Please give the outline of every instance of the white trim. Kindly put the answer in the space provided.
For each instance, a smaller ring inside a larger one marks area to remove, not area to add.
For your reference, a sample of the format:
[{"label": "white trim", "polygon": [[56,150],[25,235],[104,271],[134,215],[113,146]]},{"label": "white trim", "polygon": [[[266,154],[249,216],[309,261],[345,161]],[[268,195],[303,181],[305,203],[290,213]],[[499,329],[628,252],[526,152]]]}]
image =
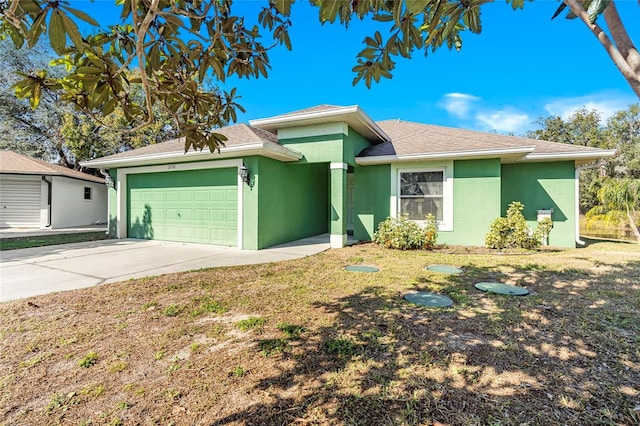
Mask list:
[{"label": "white trim", "polygon": [[580,173],[582,170],[591,169],[598,166],[595,164],[580,167],[576,167],[574,177],[574,184],[575,218],[575,241],[578,245],[585,246],[585,241],[580,239],[580,227],[579,223],[580,217],[580,198],[579,193]]},{"label": "white trim", "polygon": [[187,152],[179,151],[138,155],[124,158],[98,159],[80,163],[83,167],[100,168],[133,167],[137,166],[189,162],[204,160],[212,160],[223,159],[231,157],[258,155],[282,161],[296,161],[302,159],[303,154],[281,145],[271,142],[259,142],[250,144],[234,145],[220,148],[220,152],[198,151],[191,150]]},{"label": "white trim", "polygon": [[399,155],[374,156],[368,157],[356,157],[356,164],[363,165],[385,164],[397,162],[405,162],[428,161],[444,159],[466,159],[490,157],[511,156],[516,156],[516,158],[522,158],[527,154],[533,152],[535,146],[528,146],[524,147],[497,149],[443,152]]},{"label": "white trim", "polygon": [[[442,171],[444,180],[443,183],[443,220],[438,222],[438,229],[441,231],[454,231],[454,190],[453,167],[453,161],[439,161],[441,162],[418,163],[410,166],[396,165],[391,165],[391,186],[390,209],[390,215],[397,218],[400,208],[400,173],[411,172],[425,172]],[[425,221],[417,221],[421,225]]]},{"label": "white trim", "polygon": [[303,112],[271,117],[249,121],[250,125],[272,131],[281,129],[282,128],[324,123],[334,121],[344,121],[365,137],[374,137],[388,143],[392,139],[357,105],[352,106],[340,107],[317,111]]},{"label": "white trim", "polygon": [[117,199],[117,238],[127,238],[126,220],[127,216],[127,175],[132,174],[183,171],[207,169],[230,168],[236,167],[237,171],[236,174],[238,178],[238,209],[237,226],[238,230],[237,247],[243,249],[243,199],[244,185],[239,175],[239,169],[243,164],[242,159],[234,159],[230,160],[208,161],[176,164],[155,165],[151,166],[128,168],[117,168],[117,186],[118,190]]},{"label": "white trim", "polygon": [[347,234],[330,234],[330,248],[342,248],[346,246],[347,242]]},{"label": "white trim", "polygon": [[549,153],[541,153],[537,154],[533,153],[526,156],[520,161],[548,161],[571,160],[579,160],[583,159],[590,160],[595,160],[601,158],[612,157],[616,154],[616,150],[593,150],[595,151],[583,152],[571,152]]},{"label": "white trim", "polygon": [[330,163],[330,169],[333,170],[339,169],[348,170],[348,164],[344,163],[343,163],[334,162]]}]

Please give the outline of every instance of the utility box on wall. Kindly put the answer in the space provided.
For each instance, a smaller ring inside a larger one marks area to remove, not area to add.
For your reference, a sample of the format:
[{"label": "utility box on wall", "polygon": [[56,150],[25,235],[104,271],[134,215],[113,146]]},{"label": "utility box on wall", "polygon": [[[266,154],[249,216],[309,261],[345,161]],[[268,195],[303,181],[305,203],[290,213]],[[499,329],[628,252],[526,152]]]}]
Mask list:
[{"label": "utility box on wall", "polygon": [[[540,223],[546,219],[552,220],[552,216],[554,212],[553,208],[545,209],[537,210],[537,221],[540,226],[544,226]],[[543,231],[542,240],[542,245],[545,246],[549,245],[549,233],[550,229]],[[550,226],[553,227],[553,225]]]},{"label": "utility box on wall", "polygon": [[537,210],[537,222],[539,222],[544,219],[547,218],[552,219],[552,216],[554,212],[553,208],[549,209],[543,209]]}]

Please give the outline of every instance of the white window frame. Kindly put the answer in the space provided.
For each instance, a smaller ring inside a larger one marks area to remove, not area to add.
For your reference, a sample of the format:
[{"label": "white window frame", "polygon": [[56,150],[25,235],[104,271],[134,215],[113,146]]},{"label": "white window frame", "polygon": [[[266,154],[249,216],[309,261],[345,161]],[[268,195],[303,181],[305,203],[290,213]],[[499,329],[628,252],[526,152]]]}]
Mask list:
[{"label": "white window frame", "polygon": [[[391,195],[391,207],[390,211],[392,217],[398,217],[401,209],[401,184],[400,173],[429,172],[442,172],[443,176],[443,203],[442,220],[437,222],[439,231],[453,231],[453,161],[446,161],[424,164],[426,163],[410,165],[392,164]],[[424,225],[425,221],[416,221],[419,225]]]},{"label": "white window frame", "polygon": [[[93,188],[90,186],[84,186],[83,191],[83,200],[86,201],[92,201],[93,199]],[[87,199],[87,189],[89,190],[88,193],[89,197]]]}]

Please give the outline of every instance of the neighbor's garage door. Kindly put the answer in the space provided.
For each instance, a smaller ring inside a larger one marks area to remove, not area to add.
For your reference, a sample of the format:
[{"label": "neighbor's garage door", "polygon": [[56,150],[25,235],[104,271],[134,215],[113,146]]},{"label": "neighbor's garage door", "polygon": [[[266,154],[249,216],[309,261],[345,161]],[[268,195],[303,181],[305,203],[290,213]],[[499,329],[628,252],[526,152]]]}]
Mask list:
[{"label": "neighbor's garage door", "polygon": [[41,186],[40,175],[33,178],[13,178],[4,176],[0,178],[0,227],[15,227],[36,228],[40,228]]},{"label": "neighbor's garage door", "polygon": [[190,242],[230,246],[237,246],[237,219],[238,213],[237,172],[234,168],[199,170],[137,174],[127,175],[128,205],[128,237],[183,242]]}]

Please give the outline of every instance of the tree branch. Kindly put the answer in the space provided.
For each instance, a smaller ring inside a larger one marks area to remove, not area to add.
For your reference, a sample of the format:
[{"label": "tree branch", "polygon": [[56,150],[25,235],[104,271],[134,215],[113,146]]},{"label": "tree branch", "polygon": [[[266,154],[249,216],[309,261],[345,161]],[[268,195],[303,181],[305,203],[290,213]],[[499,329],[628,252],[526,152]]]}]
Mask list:
[{"label": "tree branch", "polygon": [[616,45],[635,74],[640,76],[640,55],[629,35],[619,15],[613,0],[604,11],[604,18],[612,37]]},{"label": "tree branch", "polygon": [[635,93],[640,99],[640,77],[636,75],[621,53],[602,29],[597,23],[591,24],[587,13],[583,6],[576,0],[563,0],[567,4],[574,14],[583,21],[596,37],[602,45],[616,66],[628,82]]},{"label": "tree branch", "polygon": [[148,125],[152,124],[154,120],[152,109],[153,104],[148,77],[145,70],[144,41],[145,37],[153,20],[158,12],[158,6],[159,0],[152,0],[148,10],[142,22],[138,25],[138,16],[135,9],[132,12],[137,35],[136,46],[136,50],[138,61],[138,66],[140,73],[142,87],[145,94],[145,103],[147,110],[147,120],[142,124],[134,129],[134,131]]}]

